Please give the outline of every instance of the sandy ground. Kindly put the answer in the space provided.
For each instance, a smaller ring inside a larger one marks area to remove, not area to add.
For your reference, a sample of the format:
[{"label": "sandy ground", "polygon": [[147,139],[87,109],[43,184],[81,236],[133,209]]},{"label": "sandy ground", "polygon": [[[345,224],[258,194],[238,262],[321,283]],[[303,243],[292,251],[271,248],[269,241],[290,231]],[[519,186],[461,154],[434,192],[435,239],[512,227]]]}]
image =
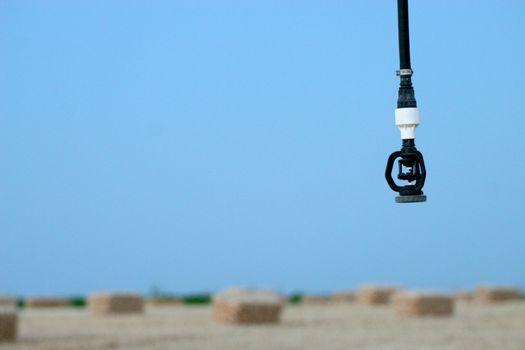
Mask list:
[{"label": "sandy ground", "polygon": [[387,349],[391,350],[458,349],[508,349],[525,350],[525,302],[517,302],[498,305],[483,305],[465,302],[456,305],[456,314],[450,318],[398,319],[389,306],[376,307],[359,305],[353,303],[345,304],[288,306],[284,312],[282,323],[275,325],[237,326],[216,324],[211,321],[211,307],[169,306],[149,306],[144,316],[93,316],[86,310],[59,309],[55,310],[29,310],[20,312],[19,339],[16,343],[0,345],[0,350],[17,349],[59,350],[64,349],[226,349],[307,349],[318,350],[341,349]]}]

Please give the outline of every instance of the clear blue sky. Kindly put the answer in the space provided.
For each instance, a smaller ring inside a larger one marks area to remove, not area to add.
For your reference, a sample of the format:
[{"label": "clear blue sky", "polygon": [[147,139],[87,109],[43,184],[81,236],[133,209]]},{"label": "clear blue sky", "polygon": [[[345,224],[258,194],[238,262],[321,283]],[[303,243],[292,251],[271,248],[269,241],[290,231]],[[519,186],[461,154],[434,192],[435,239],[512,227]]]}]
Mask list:
[{"label": "clear blue sky", "polygon": [[480,283],[525,284],[525,1],[494,1],[410,1],[412,56],[416,94],[422,117],[416,142],[426,157],[428,202],[420,205],[397,205],[383,175],[387,156],[400,147],[399,132],[393,124],[398,81],[396,1],[8,1],[0,2],[0,293],[34,294],[79,293],[107,289],[148,291],[152,286],[176,292],[211,291],[234,284],[316,292],[355,287],[364,282],[396,283],[417,288],[470,288]]}]

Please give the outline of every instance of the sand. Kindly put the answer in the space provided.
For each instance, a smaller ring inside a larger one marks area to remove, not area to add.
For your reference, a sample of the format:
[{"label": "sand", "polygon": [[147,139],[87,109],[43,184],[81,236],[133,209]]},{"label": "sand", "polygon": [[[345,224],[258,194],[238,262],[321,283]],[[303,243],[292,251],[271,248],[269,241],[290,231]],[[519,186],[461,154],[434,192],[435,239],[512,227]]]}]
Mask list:
[{"label": "sand", "polygon": [[0,344],[0,349],[36,349],[40,350],[83,349],[179,349],[183,350],[210,349],[298,349],[314,350],[345,349],[394,349],[405,350],[446,349],[476,349],[525,350],[525,302],[513,302],[491,305],[468,302],[458,302],[454,316],[449,318],[399,319],[390,306],[368,306],[355,303],[287,306],[284,311],[281,324],[271,325],[254,325],[244,326],[215,324],[211,318],[211,306],[148,306],[144,315],[118,315],[102,317],[90,314],[87,310],[72,309],[24,310],[19,313],[19,341],[14,344]]}]

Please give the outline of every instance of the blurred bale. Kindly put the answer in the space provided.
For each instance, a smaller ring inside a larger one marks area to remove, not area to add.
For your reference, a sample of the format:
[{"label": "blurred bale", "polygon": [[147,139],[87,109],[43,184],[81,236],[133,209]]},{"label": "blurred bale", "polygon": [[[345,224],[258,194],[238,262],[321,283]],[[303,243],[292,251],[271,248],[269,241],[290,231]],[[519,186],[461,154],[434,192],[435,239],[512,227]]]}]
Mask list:
[{"label": "blurred bale", "polygon": [[458,301],[472,301],[474,298],[474,293],[470,292],[462,291],[458,292],[457,291],[454,295],[454,299]]},{"label": "blurred bale", "polygon": [[454,300],[452,296],[442,294],[426,293],[397,293],[393,299],[394,308],[397,315],[410,317],[414,316],[418,317],[425,316],[452,316],[454,309]]},{"label": "blurred bale", "polygon": [[301,303],[308,304],[308,305],[315,304],[321,304],[328,303],[330,300],[330,298],[326,296],[312,295],[303,295],[301,301]]},{"label": "blurred bale", "polygon": [[351,291],[337,291],[332,295],[330,299],[331,301],[340,303],[343,302],[351,302],[355,301],[356,297],[355,293]]},{"label": "blurred bale", "polygon": [[488,303],[493,303],[509,301],[518,300],[521,298],[521,293],[518,288],[510,287],[498,287],[482,286],[477,288],[475,292],[475,296],[476,300],[481,302]]},{"label": "blurred bale", "polygon": [[213,301],[213,320],[220,323],[247,324],[276,323],[280,321],[281,312],[286,299],[278,293],[268,290],[232,289],[228,289],[214,296]]},{"label": "blurred bale", "polygon": [[364,286],[359,289],[357,296],[358,301],[363,304],[372,305],[381,305],[390,303],[391,300],[394,294],[402,290],[398,287],[378,286]]},{"label": "blurred bale", "polygon": [[25,303],[26,308],[57,308],[70,307],[71,305],[69,298],[53,297],[29,297],[31,298],[26,298]]},{"label": "blurred bale", "polygon": [[0,342],[10,342],[15,341],[17,336],[18,322],[18,317],[15,311],[11,310],[11,306],[7,307],[3,306],[0,306]]},{"label": "blurred bale", "polygon": [[133,314],[142,313],[144,310],[144,299],[142,295],[129,293],[94,293],[89,296],[88,301],[89,307],[92,313],[101,315],[110,314]]}]

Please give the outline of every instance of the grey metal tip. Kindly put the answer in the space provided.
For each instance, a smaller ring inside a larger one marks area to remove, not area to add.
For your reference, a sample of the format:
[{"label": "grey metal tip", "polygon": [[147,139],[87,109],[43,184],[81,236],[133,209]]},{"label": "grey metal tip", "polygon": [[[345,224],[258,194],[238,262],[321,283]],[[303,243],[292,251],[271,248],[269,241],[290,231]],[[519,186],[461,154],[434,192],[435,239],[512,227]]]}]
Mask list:
[{"label": "grey metal tip", "polygon": [[427,198],[426,195],[407,195],[403,196],[397,196],[395,199],[396,203],[408,203],[425,202]]}]

